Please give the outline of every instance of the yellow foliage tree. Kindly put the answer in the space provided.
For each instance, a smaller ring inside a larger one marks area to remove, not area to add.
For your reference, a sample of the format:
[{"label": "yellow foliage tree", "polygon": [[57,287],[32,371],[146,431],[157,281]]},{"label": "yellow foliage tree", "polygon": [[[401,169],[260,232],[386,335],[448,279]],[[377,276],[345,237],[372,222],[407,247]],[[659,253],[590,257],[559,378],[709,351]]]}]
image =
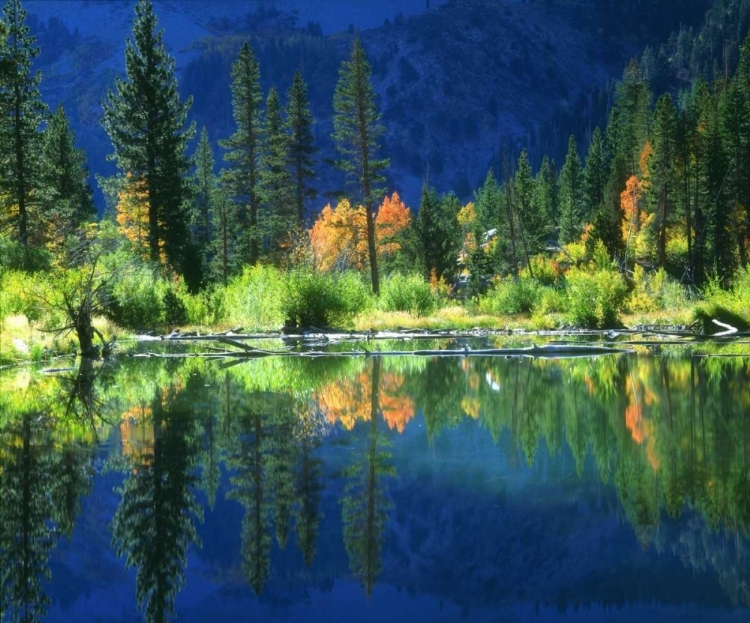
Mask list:
[{"label": "yellow foliage tree", "polygon": [[361,271],[367,264],[368,258],[366,231],[366,215],[365,210],[361,205],[354,209],[348,200],[342,199],[334,209],[329,203],[323,210],[314,224],[310,233],[310,238],[314,256],[315,264],[318,270],[327,271],[337,268],[353,268]]},{"label": "yellow foliage tree", "polygon": [[[144,181],[133,176],[128,171],[124,183],[118,193],[118,200],[116,210],[116,220],[124,236],[133,243],[134,247],[145,257],[149,257],[149,193]],[[160,254],[164,260],[164,252],[162,247]]]},{"label": "yellow foliage tree", "polygon": [[[342,199],[334,209],[329,204],[324,208],[310,231],[310,240],[317,270],[327,271],[337,268],[351,268],[363,271],[368,264],[367,225],[365,208],[361,206],[353,207],[348,200]],[[396,192],[385,198],[375,219],[377,255],[388,255],[397,253],[402,247],[397,237],[409,226],[412,214]]]}]

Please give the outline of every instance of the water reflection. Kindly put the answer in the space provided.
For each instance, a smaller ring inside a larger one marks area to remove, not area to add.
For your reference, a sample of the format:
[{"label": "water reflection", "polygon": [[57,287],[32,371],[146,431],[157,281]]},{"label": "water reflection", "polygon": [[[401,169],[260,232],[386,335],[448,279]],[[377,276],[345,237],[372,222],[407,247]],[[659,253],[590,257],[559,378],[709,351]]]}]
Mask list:
[{"label": "water reflection", "polygon": [[[246,590],[285,608],[305,606],[313,589],[329,595],[338,581],[355,580],[361,595],[378,601],[377,586],[393,586],[470,607],[518,603],[564,608],[569,603],[655,602],[713,607],[750,606],[750,430],[749,359],[648,358],[631,356],[568,360],[460,359],[259,360],[225,370],[204,361],[123,361],[115,368],[88,368],[50,378],[23,371],[0,375],[0,621],[64,620],[52,570],[73,568],[83,538],[77,523],[93,526],[84,498],[112,510],[95,528],[112,534],[111,552],[134,571],[134,602],[148,622],[182,618],[193,595],[181,593],[189,575],[218,621],[227,600],[210,601],[216,577],[237,596]],[[103,590],[92,569],[74,568],[90,582],[89,591]],[[91,486],[96,480],[115,478],[114,495]],[[102,620],[127,620],[130,615],[104,609]]]},{"label": "water reflection", "polygon": [[[189,393],[178,386],[171,386],[157,391],[149,403],[130,410],[131,416],[140,418],[147,442],[136,452],[128,452],[126,463],[129,473],[118,492],[122,498],[112,521],[112,540],[117,555],[124,558],[127,566],[136,568],[136,601],[143,608],[147,621],[162,622],[174,613],[174,597],[183,586],[188,545],[198,542],[196,524],[202,516],[202,509],[196,501],[193,489],[198,480],[194,473],[198,436],[194,412],[186,398]],[[128,443],[125,448],[134,447]]]}]

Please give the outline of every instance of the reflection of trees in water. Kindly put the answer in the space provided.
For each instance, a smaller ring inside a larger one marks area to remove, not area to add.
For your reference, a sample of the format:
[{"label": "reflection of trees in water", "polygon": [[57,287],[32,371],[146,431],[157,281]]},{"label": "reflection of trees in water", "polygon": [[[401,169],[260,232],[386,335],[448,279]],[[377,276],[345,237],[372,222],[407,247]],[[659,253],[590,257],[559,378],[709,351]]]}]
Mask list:
[{"label": "reflection of trees in water", "polygon": [[295,425],[297,421],[294,400],[286,394],[251,393],[237,397],[233,422],[232,438],[229,442],[229,460],[235,473],[231,480],[233,488],[230,496],[242,504],[245,510],[242,525],[242,544],[243,572],[250,585],[257,594],[261,593],[271,574],[270,557],[272,542],[271,532],[275,529],[277,543],[282,549],[286,547],[293,513],[296,505],[295,466],[298,460],[299,445],[295,436]]},{"label": "reflection of trees in water", "polygon": [[[92,453],[90,448],[64,443],[64,438],[54,429],[54,422],[38,412],[16,414],[0,433],[0,620],[5,620],[29,622],[42,621],[50,601],[44,592],[43,583],[51,578],[49,557],[60,535],[70,536],[80,507],[80,498],[90,489]],[[59,452],[55,446],[59,444],[63,446]]]},{"label": "reflection of trees in water", "polygon": [[342,500],[343,537],[353,575],[361,581],[367,595],[371,593],[382,567],[381,552],[384,540],[388,511],[391,507],[383,480],[385,476],[395,475],[395,469],[388,463],[390,456],[384,436],[378,432],[380,405],[380,381],[381,359],[373,357],[369,422],[367,426],[367,437],[361,448],[355,450],[354,461],[343,473],[347,479]]},{"label": "reflection of trees in water", "polygon": [[233,489],[230,495],[241,503],[246,510],[242,522],[242,563],[243,573],[257,595],[262,591],[270,574],[271,524],[271,491],[265,478],[268,471],[269,451],[263,424],[263,415],[258,412],[247,412],[238,417],[240,429],[238,438],[230,451],[230,461],[236,473],[231,480]]},{"label": "reflection of trees in water", "polygon": [[128,567],[136,567],[136,596],[139,607],[144,608],[146,620],[152,622],[165,621],[174,611],[174,599],[184,583],[187,547],[198,540],[196,524],[202,513],[191,489],[198,480],[193,474],[197,444],[194,414],[188,401],[184,401],[171,389],[157,392],[150,406],[150,419],[147,424],[152,428],[153,447],[133,459],[130,474],[121,489],[121,501],[112,522],[113,543],[118,556],[124,556]]},{"label": "reflection of trees in water", "polygon": [[321,493],[324,487],[321,481],[321,467],[322,461],[316,453],[321,444],[320,440],[314,435],[309,434],[303,436],[301,440],[300,455],[297,463],[295,479],[296,494],[298,501],[295,507],[295,530],[298,546],[303,556],[306,567],[311,565],[317,551],[317,542],[319,526],[321,519],[320,505],[321,501]]}]

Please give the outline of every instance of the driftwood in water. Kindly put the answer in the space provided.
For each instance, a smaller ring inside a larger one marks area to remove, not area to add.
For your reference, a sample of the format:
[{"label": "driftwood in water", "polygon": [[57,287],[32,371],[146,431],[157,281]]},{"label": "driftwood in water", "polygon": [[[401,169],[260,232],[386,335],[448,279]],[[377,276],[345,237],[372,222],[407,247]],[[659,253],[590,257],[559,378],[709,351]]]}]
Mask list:
[{"label": "driftwood in water", "polygon": [[212,349],[208,352],[192,353],[146,353],[133,355],[137,357],[183,358],[199,357],[209,359],[241,358],[245,359],[275,356],[306,358],[335,357],[373,357],[396,356],[438,357],[466,357],[471,356],[494,357],[507,357],[561,358],[582,357],[628,353],[633,351],[602,346],[562,345],[534,346],[525,348],[461,349],[394,351],[311,351],[267,350],[252,348],[228,338],[221,341],[230,345],[239,346],[241,350],[226,350]]}]

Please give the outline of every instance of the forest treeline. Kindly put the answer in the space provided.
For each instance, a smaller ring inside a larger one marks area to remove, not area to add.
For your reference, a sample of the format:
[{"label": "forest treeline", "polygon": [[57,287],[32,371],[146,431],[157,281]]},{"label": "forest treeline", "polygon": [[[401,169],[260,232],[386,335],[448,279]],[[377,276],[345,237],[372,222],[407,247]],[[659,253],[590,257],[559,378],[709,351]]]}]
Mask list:
[{"label": "forest treeline", "polygon": [[[226,292],[255,283],[285,300],[278,324],[323,324],[374,303],[365,290],[379,296],[384,275],[386,309],[423,314],[456,295],[477,310],[493,314],[531,313],[539,318],[568,310],[565,321],[584,326],[616,326],[620,313],[683,307],[700,294],[719,301],[738,325],[749,280],[750,213],[746,207],[750,181],[750,40],[723,54],[726,62],[708,83],[701,74],[683,89],[653,92],[659,62],[652,50],[630,62],[616,88],[606,125],[594,128],[585,149],[571,136],[563,163],[544,156],[535,172],[525,148],[516,161],[506,154],[466,204],[453,193],[437,194],[426,177],[418,209],[412,212],[385,183],[390,161],[380,156],[384,132],[364,48],[356,36],[333,89],[332,137],[339,158],[324,162],[317,149],[305,80],[298,70],[284,95],[275,86],[263,93],[259,59],[249,42],[243,43],[231,67],[233,133],[217,138],[221,157],[204,127],[193,153],[188,153],[198,130],[189,120],[192,99],[183,99],[151,1],[139,0],[125,55],[125,76],[117,78],[103,105],[102,124],[111,139],[118,175],[98,180],[108,199],[107,213],[97,221],[84,154],[77,147],[62,105],[51,114],[38,93],[42,75],[31,68],[38,53],[20,0],[10,0],[4,5],[0,54],[1,161],[0,190],[0,269],[3,281],[0,312],[38,318],[76,332],[85,352],[93,349],[92,318],[103,314],[124,328],[228,322]],[[669,63],[678,72],[701,61],[702,39],[687,47],[684,31],[671,40]],[[324,167],[337,167],[345,183],[336,199],[323,208],[313,183]],[[680,49],[691,58],[681,62]]]}]

